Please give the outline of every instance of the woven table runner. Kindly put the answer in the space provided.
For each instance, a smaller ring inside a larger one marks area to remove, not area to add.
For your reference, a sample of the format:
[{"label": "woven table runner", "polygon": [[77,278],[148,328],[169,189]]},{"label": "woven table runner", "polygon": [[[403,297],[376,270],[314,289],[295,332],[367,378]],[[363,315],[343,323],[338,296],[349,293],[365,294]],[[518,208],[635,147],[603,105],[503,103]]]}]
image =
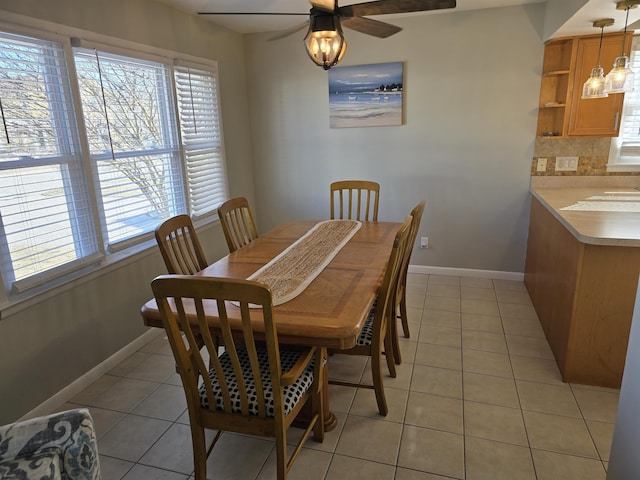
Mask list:
[{"label": "woven table runner", "polygon": [[272,293],[272,302],[274,306],[282,304],[296,297],[314,280],[361,227],[361,222],[352,220],[329,220],[318,223],[303,236],[281,253],[246,279],[266,283],[271,289]]}]

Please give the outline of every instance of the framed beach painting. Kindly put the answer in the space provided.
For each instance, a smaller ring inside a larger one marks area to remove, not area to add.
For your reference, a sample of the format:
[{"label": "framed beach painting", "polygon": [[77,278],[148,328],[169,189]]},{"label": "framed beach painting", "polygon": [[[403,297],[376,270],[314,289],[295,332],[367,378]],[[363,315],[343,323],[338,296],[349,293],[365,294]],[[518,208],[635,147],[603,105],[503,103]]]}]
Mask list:
[{"label": "framed beach painting", "polygon": [[403,62],[388,63],[353,66],[340,66],[332,68],[328,73],[329,89],[330,128],[336,128],[372,126],[391,126],[402,125],[403,113]]}]

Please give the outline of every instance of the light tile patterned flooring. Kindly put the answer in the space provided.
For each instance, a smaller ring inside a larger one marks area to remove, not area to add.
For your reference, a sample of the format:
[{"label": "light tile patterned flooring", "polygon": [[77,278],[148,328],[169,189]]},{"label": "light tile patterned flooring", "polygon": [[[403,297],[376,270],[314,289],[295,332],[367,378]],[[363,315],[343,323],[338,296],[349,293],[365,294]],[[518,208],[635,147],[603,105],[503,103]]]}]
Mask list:
[{"label": "light tile patterned flooring", "polygon": [[[438,479],[493,480],[605,480],[619,391],[563,383],[523,283],[474,278],[410,274],[408,292],[411,339],[402,339],[403,359],[396,378],[385,378],[389,416],[378,416],[373,391],[330,385],[331,410],[338,416],[338,428],[328,433],[322,445],[309,440],[291,471],[289,479],[360,480],[434,480]],[[96,422],[103,480],[161,479],[192,479],[191,443],[184,397],[167,342],[162,334],[60,408],[88,406]],[[225,433],[209,459],[209,477],[217,479],[275,479],[274,443],[270,440]],[[371,378],[366,359],[337,355],[330,358],[329,376],[342,379]],[[292,427],[288,433],[290,439],[298,438],[299,430]]]}]

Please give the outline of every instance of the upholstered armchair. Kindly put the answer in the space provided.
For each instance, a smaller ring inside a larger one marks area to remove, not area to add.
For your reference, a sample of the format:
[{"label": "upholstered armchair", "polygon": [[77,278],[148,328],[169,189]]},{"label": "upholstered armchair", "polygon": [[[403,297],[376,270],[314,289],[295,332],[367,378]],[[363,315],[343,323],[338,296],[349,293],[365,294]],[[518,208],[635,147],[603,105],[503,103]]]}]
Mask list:
[{"label": "upholstered armchair", "polygon": [[99,460],[92,417],[87,409],[77,409],[31,419],[0,427],[0,479],[73,480],[100,480]]}]

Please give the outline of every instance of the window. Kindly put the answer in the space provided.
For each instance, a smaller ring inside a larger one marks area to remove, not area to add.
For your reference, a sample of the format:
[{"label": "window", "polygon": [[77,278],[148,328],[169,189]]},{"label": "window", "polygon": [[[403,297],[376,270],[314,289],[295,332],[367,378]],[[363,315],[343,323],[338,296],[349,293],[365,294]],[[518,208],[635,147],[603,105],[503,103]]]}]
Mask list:
[{"label": "window", "polygon": [[227,197],[226,173],[218,103],[217,72],[215,64],[192,64],[192,59],[154,58],[137,53],[102,51],[74,45],[67,38],[54,41],[0,32],[0,276],[5,292],[21,294],[51,281],[108,259],[111,253],[151,238],[156,225],[170,216],[187,212],[195,218],[210,217]]},{"label": "window", "polygon": [[635,73],[634,78],[634,91],[625,94],[622,118],[620,126],[619,136],[612,139],[609,159],[608,171],[640,171],[640,36],[634,36],[630,56],[630,66]]},{"label": "window", "polygon": [[0,143],[0,263],[4,285],[10,285],[46,271],[75,267],[76,262],[90,258],[98,252],[89,200],[84,180],[76,123],[63,47],[57,43],[0,33],[0,101],[2,105],[3,128]]},{"label": "window", "polygon": [[210,212],[227,199],[227,191],[224,156],[222,145],[221,125],[219,119],[216,77],[215,73],[186,65],[178,65],[174,68],[182,137],[187,173],[191,215],[198,217]]},{"label": "window", "polygon": [[108,249],[114,250],[117,243],[152,231],[164,219],[186,211],[177,138],[177,123],[172,107],[170,69],[164,65],[85,49],[73,49],[81,98],[84,121],[99,202],[100,214]]}]

